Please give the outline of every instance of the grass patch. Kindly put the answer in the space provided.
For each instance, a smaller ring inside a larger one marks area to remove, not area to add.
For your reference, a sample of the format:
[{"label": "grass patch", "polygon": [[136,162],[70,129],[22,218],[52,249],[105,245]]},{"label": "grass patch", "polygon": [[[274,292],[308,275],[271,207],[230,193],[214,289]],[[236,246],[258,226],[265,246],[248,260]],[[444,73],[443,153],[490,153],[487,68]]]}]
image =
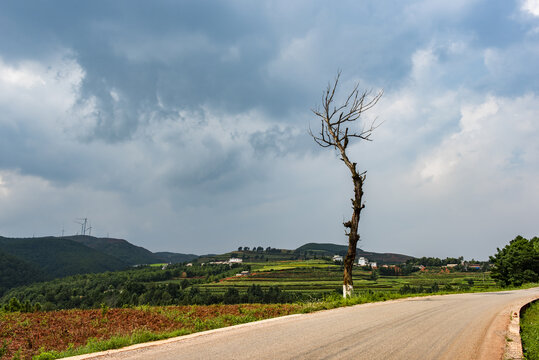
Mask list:
[{"label": "grass patch", "polygon": [[43,352],[32,358],[35,360],[43,360],[54,359],[85,354],[90,353],[116,349],[132,345],[146,342],[155,341],[178,336],[186,335],[192,332],[191,331],[183,329],[161,333],[154,333],[149,331],[141,330],[137,331],[130,335],[126,336],[112,336],[111,338],[104,340],[98,340],[94,338],[90,338],[84,346],[74,349],[68,349],[64,351],[49,351]]},{"label": "grass patch", "polygon": [[529,360],[539,360],[539,301],[536,301],[527,308],[522,316],[520,325],[521,327],[521,334],[523,350],[525,358]]}]

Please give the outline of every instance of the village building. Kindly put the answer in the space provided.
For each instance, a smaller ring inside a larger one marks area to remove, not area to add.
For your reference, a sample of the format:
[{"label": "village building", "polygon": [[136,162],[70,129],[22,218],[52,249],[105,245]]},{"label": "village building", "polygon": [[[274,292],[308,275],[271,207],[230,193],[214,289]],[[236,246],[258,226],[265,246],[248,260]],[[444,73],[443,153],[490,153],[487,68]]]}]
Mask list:
[{"label": "village building", "polygon": [[213,262],[209,262],[209,264],[214,265],[222,265],[229,264],[229,262],[227,261],[211,261]]},{"label": "village building", "polygon": [[368,259],[364,257],[359,257],[358,260],[358,266],[365,266],[369,265]]}]

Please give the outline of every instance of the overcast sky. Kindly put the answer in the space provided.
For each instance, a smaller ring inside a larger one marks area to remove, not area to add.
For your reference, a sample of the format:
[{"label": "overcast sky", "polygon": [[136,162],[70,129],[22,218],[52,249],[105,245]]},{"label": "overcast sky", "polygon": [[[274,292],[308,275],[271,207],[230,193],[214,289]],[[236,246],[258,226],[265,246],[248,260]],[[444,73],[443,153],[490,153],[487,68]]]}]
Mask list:
[{"label": "overcast sky", "polygon": [[364,209],[360,225],[361,249],[380,252],[396,252],[417,256],[461,256],[485,259],[517,235],[539,236],[539,0],[290,1],[65,1],[2,1],[0,5],[0,235],[18,237],[75,234],[81,230],[75,219],[88,217],[94,235],[122,238],[151,250],[202,254],[226,252],[241,246],[267,246],[292,249],[308,242],[347,243],[342,223],[351,216],[352,183],[349,173],[334,151],[318,147],[307,133],[319,125],[311,111],[321,103],[322,91],[342,69],[341,97],[358,82],[363,90],[384,91],[383,99],[363,119],[383,121],[370,142],[350,145],[350,156],[367,174]]}]

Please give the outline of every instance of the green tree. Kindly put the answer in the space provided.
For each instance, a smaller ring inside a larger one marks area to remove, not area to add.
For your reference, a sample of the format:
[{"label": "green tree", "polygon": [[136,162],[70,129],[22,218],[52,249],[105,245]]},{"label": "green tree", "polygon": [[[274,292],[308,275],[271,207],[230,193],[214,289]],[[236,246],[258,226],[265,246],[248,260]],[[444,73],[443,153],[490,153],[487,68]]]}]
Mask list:
[{"label": "green tree", "polygon": [[251,303],[262,303],[263,301],[264,293],[260,285],[253,284],[248,288],[247,292],[248,302]]},{"label": "green tree", "polygon": [[233,287],[229,287],[224,295],[224,299],[223,300],[225,304],[236,304],[240,302],[240,295],[237,289]]},{"label": "green tree", "polygon": [[370,280],[377,281],[379,277],[379,273],[377,269],[373,268],[369,277]]},{"label": "green tree", "polygon": [[494,256],[490,256],[490,260],[494,265],[491,276],[497,282],[503,286],[515,285],[518,286],[528,282],[539,282],[539,238],[535,237],[530,240],[526,239],[521,236],[518,236],[502,249],[497,248],[497,252]]}]

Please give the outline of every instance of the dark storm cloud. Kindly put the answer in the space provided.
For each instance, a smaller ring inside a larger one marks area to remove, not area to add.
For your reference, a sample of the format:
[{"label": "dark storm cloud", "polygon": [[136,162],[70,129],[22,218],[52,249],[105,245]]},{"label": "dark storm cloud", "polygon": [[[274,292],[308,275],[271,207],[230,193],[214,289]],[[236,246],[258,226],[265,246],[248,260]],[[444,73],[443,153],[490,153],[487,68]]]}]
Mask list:
[{"label": "dark storm cloud", "polygon": [[[480,0],[471,4],[464,17],[445,13],[443,6],[424,6],[419,2],[408,6],[398,2],[381,6],[351,3],[336,6],[319,3],[316,7],[306,3],[288,7],[281,3],[262,3],[258,6],[244,2],[149,2],[117,1],[74,2],[67,1],[51,3],[43,1],[34,3],[16,2],[4,3],[2,14],[2,52],[6,58],[30,58],[68,48],[86,73],[79,93],[81,102],[92,98],[95,103],[95,126],[87,136],[113,142],[129,139],[148,119],[147,114],[159,110],[168,112],[207,105],[235,114],[257,107],[273,117],[288,117],[292,109],[309,108],[322,83],[340,67],[380,86],[391,88],[400,82],[412,65],[407,61],[416,49],[433,37],[449,37],[458,35],[455,30],[476,39],[472,42],[480,46],[504,46],[518,34],[518,24],[507,15],[511,13],[508,2],[491,4]],[[462,68],[457,55],[446,57],[442,53],[439,60],[454,69],[443,80],[461,85],[467,82],[467,73],[484,71],[481,59],[465,59]],[[417,11],[425,7],[431,11],[432,22],[425,27],[414,18]],[[481,81],[470,86],[491,87],[493,83],[486,74]],[[295,61],[287,58],[286,51],[297,51],[300,58]],[[286,48],[295,45],[294,41],[299,42],[298,48]],[[308,70],[314,63],[317,70]],[[499,89],[508,93],[507,86]]]},{"label": "dark storm cloud", "polygon": [[[273,90],[262,82],[263,70],[260,65],[275,51],[276,43],[268,31],[263,17],[247,16],[221,3],[183,3],[85,2],[77,3],[69,1],[53,5],[44,1],[33,4],[9,3],[3,14],[5,28],[2,49],[10,57],[27,58],[64,48],[70,49],[86,73],[81,91],[81,99],[94,98],[97,103],[95,136],[112,141],[128,138],[136,129],[144,112],[157,108],[158,104],[170,108],[196,107],[208,103],[241,111],[248,107],[260,105],[262,99],[273,99],[282,93],[272,94]],[[110,93],[115,89],[121,95],[122,113],[114,112],[115,103]],[[15,35],[23,28],[23,33]]]},{"label": "dark storm cloud", "polygon": [[[163,239],[159,249],[191,252],[226,251],[264,233],[267,246],[292,247],[308,240],[324,242],[342,240],[341,218],[349,213],[349,177],[336,155],[315,146],[307,131],[318,124],[309,109],[319,105],[323,89],[340,68],[343,72],[342,91],[347,92],[358,80],[364,89],[385,89],[385,95],[371,115],[385,121],[372,144],[349,147],[361,166],[369,170],[367,214],[363,223],[369,247],[380,242],[380,251],[441,251],[417,255],[452,255],[450,239],[462,237],[461,245],[484,229],[476,225],[489,218],[474,219],[496,194],[504,194],[503,201],[519,209],[516,199],[533,199],[535,168],[537,153],[533,146],[536,95],[539,85],[538,17],[521,12],[520,2],[476,0],[435,1],[431,0],[401,1],[328,2],[318,1],[77,1],[5,1],[0,4],[0,188],[0,231],[24,232],[29,211],[34,219],[46,212],[61,222],[75,212],[92,216],[129,239],[156,250],[153,239]],[[444,195],[459,204],[475,198],[478,204],[469,205],[469,222],[456,231],[454,214],[444,211]],[[485,179],[501,181],[481,197],[474,193],[483,172]],[[417,226],[417,220],[426,212],[447,228],[441,233],[435,225]],[[509,186],[513,180],[497,170],[519,172],[522,186]],[[530,232],[534,223],[521,216],[522,228]],[[506,226],[492,230],[487,236],[513,231]],[[492,165],[491,152],[497,150],[501,165]],[[490,143],[490,138],[509,139],[502,144]],[[522,195],[506,191],[522,187]],[[473,253],[486,253],[478,244]],[[410,212],[401,210],[411,203]]]},{"label": "dark storm cloud", "polygon": [[[259,7],[240,2],[229,4],[217,2],[66,2],[52,4],[47,2],[28,3],[12,2],[5,5],[3,16],[5,31],[2,37],[2,49],[7,58],[30,58],[68,48],[85,72],[80,94],[81,100],[94,99],[96,106],[95,116],[96,122],[92,135],[112,142],[128,139],[145,120],[144,114],[159,107],[171,110],[210,105],[233,113],[259,108],[275,117],[285,117],[293,107],[303,108],[313,97],[312,81],[304,79],[313,73],[288,78],[286,73],[302,73],[301,63],[284,63],[277,69],[279,76],[272,75],[268,69],[288,42],[304,37],[311,27],[323,24],[326,11],[331,18],[337,16],[333,8],[312,10],[301,4],[287,20],[286,8]],[[335,29],[328,27],[313,35],[315,58],[307,58],[303,61],[322,62],[326,73],[331,74],[340,66],[351,67],[367,74],[389,69],[394,79],[394,69],[404,70],[398,57],[383,56],[385,42],[375,41],[368,51],[375,56],[355,59],[358,51],[351,48],[343,53],[338,50],[340,41],[334,37],[353,37],[359,48],[384,35],[373,33],[357,36],[336,24]],[[365,9],[356,6],[352,12],[358,16],[365,15]],[[120,99],[119,105],[110,92],[118,92]],[[391,40],[393,45],[401,43],[399,35]],[[410,46],[400,54],[409,53],[414,46]],[[284,24],[274,17],[285,16]],[[323,55],[329,51],[329,59]]]}]

